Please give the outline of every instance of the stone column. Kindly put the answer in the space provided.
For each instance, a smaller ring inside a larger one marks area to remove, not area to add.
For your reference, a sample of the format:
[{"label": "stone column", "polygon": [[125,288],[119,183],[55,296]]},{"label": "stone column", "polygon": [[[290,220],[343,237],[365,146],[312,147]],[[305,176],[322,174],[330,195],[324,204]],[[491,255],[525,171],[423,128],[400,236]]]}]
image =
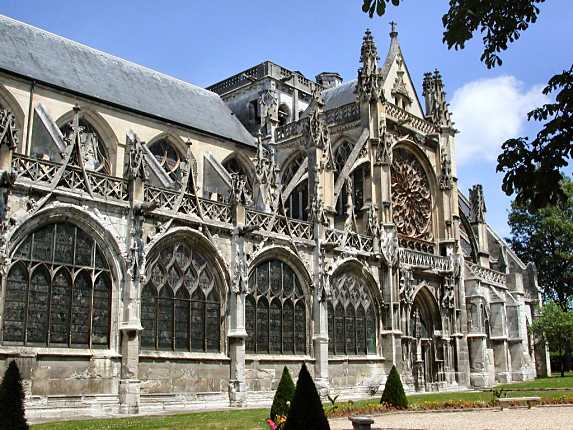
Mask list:
[{"label": "stone column", "polygon": [[246,258],[244,250],[244,238],[246,217],[245,200],[237,177],[233,174],[233,191],[232,196],[234,227],[232,238],[231,273],[231,286],[229,296],[229,327],[227,336],[229,348],[230,365],[229,398],[231,406],[244,406],[246,402],[247,387],[245,377],[245,353],[247,333],[245,326],[245,303],[248,286],[248,278]]},{"label": "stone column", "polygon": [[[139,357],[139,333],[142,329],[139,312],[140,306],[140,294],[144,277],[145,261],[143,238],[143,225],[145,217],[144,189],[145,173],[144,165],[139,172],[133,164],[138,155],[141,155],[141,143],[136,138],[127,140],[130,147],[130,170],[128,174],[130,194],[130,210],[128,224],[127,244],[128,254],[126,261],[128,268],[124,286],[123,321],[120,326],[121,340],[121,376],[119,388],[120,413],[127,414],[135,414],[139,412],[140,400],[140,382],[138,373]],[[143,163],[142,155],[139,161]]]}]

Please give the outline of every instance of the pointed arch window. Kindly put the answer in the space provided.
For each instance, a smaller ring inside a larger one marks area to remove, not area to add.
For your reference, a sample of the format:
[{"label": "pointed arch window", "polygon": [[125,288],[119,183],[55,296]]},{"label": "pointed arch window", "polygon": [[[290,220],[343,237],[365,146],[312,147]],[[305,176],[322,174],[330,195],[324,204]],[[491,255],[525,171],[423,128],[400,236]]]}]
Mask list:
[{"label": "pointed arch window", "polygon": [[[354,213],[357,215],[364,205],[364,184],[369,172],[367,168],[368,164],[364,163],[354,169],[349,175],[352,181],[352,198]],[[352,143],[344,141],[335,149],[335,181],[342,172],[345,164],[349,157],[353,149]],[[343,186],[338,197],[336,204],[336,208],[337,216],[342,217],[346,217],[348,196],[346,186]]]},{"label": "pointed arch window", "polygon": [[179,184],[182,182],[182,164],[183,158],[180,153],[170,141],[166,138],[162,138],[150,144],[149,149],[160,165],[173,181]]},{"label": "pointed arch window", "polygon": [[[307,180],[304,180],[295,187],[288,197],[285,203],[287,215],[292,218],[304,220],[308,219],[309,202],[308,191],[308,184]],[[282,177],[282,183],[284,187],[287,187],[304,161],[306,156],[304,152],[301,151],[289,162],[284,171]]]},{"label": "pointed arch window", "polygon": [[332,297],[328,304],[329,355],[363,355],[376,353],[377,323],[375,304],[368,290],[365,280],[352,272],[346,272],[332,279]]},{"label": "pointed arch window", "polygon": [[3,321],[3,344],[35,346],[89,348],[108,347],[110,338],[111,292],[111,273],[99,246],[94,239],[79,227],[69,223],[53,223],[42,227],[30,234],[16,250],[13,256],[13,264],[7,276]]},{"label": "pointed arch window", "polygon": [[[93,125],[86,119],[86,118],[82,117],[79,119],[80,133],[80,147],[85,165],[87,169],[108,175],[111,174],[111,165],[108,152],[106,148],[105,143],[101,136]],[[64,138],[71,139],[73,135],[73,120],[67,122],[59,128]]]},{"label": "pointed arch window", "polygon": [[199,251],[181,241],[164,247],[157,252],[155,260],[151,260],[148,271],[148,281],[142,290],[141,301],[141,320],[143,328],[141,345],[143,349],[212,352],[220,352],[221,301],[216,279],[208,262]]},{"label": "pointed arch window", "polygon": [[248,353],[269,354],[306,354],[307,324],[305,298],[298,278],[290,267],[280,260],[272,259],[259,264],[252,272],[249,279],[249,293],[246,299],[245,313],[247,334],[246,349]]}]

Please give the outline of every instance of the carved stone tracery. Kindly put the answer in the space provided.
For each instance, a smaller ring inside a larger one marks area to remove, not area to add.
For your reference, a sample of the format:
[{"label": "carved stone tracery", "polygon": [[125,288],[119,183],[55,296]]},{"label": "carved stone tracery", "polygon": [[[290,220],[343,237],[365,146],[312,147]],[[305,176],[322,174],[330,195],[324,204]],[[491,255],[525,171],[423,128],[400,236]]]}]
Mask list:
[{"label": "carved stone tracery", "polygon": [[432,202],[429,182],[422,166],[414,155],[403,149],[397,149],[394,153],[391,171],[393,214],[393,220],[400,234],[417,239],[432,240],[431,221]]}]

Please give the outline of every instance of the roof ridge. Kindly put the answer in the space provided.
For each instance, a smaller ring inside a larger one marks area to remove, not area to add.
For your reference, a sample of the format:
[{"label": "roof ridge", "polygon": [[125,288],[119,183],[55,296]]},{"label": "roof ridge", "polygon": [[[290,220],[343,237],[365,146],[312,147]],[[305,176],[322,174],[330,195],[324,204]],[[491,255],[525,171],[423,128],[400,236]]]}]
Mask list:
[{"label": "roof ridge", "polygon": [[87,50],[91,51],[96,54],[101,55],[109,59],[118,60],[128,66],[137,68],[145,72],[172,80],[184,85],[192,87],[192,88],[204,91],[206,95],[218,97],[217,94],[205,88],[173,76],[168,74],[126,59],[116,55],[106,52],[88,45],[68,38],[51,32],[31,24],[21,21],[15,19],[6,15],[0,14],[0,20],[3,19],[11,22],[17,25],[22,25],[27,27],[52,38],[75,46]]}]

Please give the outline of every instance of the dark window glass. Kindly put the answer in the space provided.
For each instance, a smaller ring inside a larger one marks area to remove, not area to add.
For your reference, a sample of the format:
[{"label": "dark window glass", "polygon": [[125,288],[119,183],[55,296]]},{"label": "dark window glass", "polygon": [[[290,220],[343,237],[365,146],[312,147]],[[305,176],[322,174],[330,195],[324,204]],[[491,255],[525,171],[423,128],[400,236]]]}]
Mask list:
[{"label": "dark window glass", "polygon": [[345,321],[345,333],[346,353],[350,355],[356,354],[356,336],[354,324],[355,320],[354,311],[354,307],[350,306],[346,308]]},{"label": "dark window glass", "polygon": [[189,339],[190,319],[190,300],[188,292],[185,288],[179,288],[176,295],[175,306],[175,349],[188,351],[190,347]]},{"label": "dark window glass", "polygon": [[334,345],[335,341],[334,336],[334,309],[331,303],[328,303],[328,333],[329,341],[328,346],[329,354],[334,354]]},{"label": "dark window glass", "polygon": [[[271,304],[270,309],[270,353],[281,353],[282,318],[281,302],[278,299],[274,299]],[[271,268],[272,271],[272,265]]]},{"label": "dark window glass", "polygon": [[173,345],[174,311],[174,303],[172,290],[167,285],[160,290],[158,301],[158,316],[157,320],[158,334],[158,347],[161,349],[172,349]]},{"label": "dark window glass", "polygon": [[344,319],[344,309],[340,303],[336,308],[335,315],[335,326],[336,330],[335,337],[335,344],[336,354],[345,354]]},{"label": "dark window glass", "polygon": [[372,354],[376,353],[376,318],[374,310],[370,307],[367,312],[366,327],[367,348],[368,354]]},{"label": "dark window glass", "polygon": [[141,334],[142,347],[155,348],[156,332],[156,295],[154,287],[148,284],[143,289],[141,303],[141,323],[143,327],[143,330]]},{"label": "dark window glass", "polygon": [[69,265],[73,264],[75,233],[76,229],[75,226],[68,224],[56,224],[55,241],[55,247],[54,262]]},{"label": "dark window glass", "polygon": [[[29,235],[16,250],[12,257],[16,264],[9,274],[7,280],[3,332],[5,342],[22,342],[30,345],[80,347],[87,348],[95,346],[103,347],[108,346],[109,340],[111,305],[111,280],[109,268],[100,250],[97,252],[94,266],[95,242],[87,233],[77,226],[67,223],[55,223],[41,227]],[[94,288],[93,279],[97,280]]]},{"label": "dark window glass", "polygon": [[248,336],[246,340],[246,351],[249,353],[256,353],[256,308],[255,299],[249,295],[246,299],[245,308],[246,330]]},{"label": "dark window glass", "polygon": [[[374,304],[365,280],[359,275],[348,271],[340,274],[331,281],[332,291],[332,297],[329,304],[328,322],[329,326],[329,354],[363,355],[376,353],[376,324],[377,318],[374,308]],[[334,308],[334,318],[330,317]]]},{"label": "dark window glass", "polygon": [[295,307],[295,352],[299,354],[304,354],[306,351],[306,314],[304,302],[303,300],[298,300]]},{"label": "dark window glass", "polygon": [[219,351],[220,347],[219,345],[220,341],[220,305],[216,300],[214,290],[209,295],[206,305],[206,350],[212,352]]},{"label": "dark window glass", "polygon": [[193,294],[192,298],[191,307],[191,341],[192,351],[204,351],[205,329],[205,305],[206,305],[204,296],[201,290],[197,289]]},{"label": "dark window glass", "polygon": [[91,317],[90,313],[92,293],[91,280],[86,272],[82,271],[76,278],[72,292],[71,336],[71,344],[89,345],[90,329],[90,323]]},{"label": "dark window glass", "polygon": [[283,353],[294,354],[294,304],[290,299],[286,299],[283,305]]},{"label": "dark window glass", "polygon": [[[148,286],[154,290],[161,286],[161,291],[170,291],[160,296],[157,306],[152,306],[152,295],[147,292],[147,299],[142,298],[142,322],[144,329],[142,336],[142,347],[187,351],[206,352],[220,352],[221,309],[219,294],[215,284],[215,277],[206,259],[183,241],[161,248],[154,260],[151,256],[150,261],[156,261],[148,269]],[[157,322],[157,331],[153,325],[153,321]],[[147,323],[143,323],[144,313]],[[174,296],[173,291],[178,291]]]},{"label": "dark window glass", "polygon": [[[44,266],[39,266],[33,273],[31,278],[28,299],[27,336],[26,341],[30,343],[45,343],[47,339],[48,326],[49,292],[50,276],[47,270]],[[65,311],[69,318],[69,305]]]},{"label": "dark window glass", "polygon": [[28,274],[24,264],[18,263],[11,268],[8,275],[6,287],[6,295],[4,309],[4,340],[12,342],[24,342],[26,314],[27,291],[28,283]]},{"label": "dark window glass", "polygon": [[97,277],[93,294],[93,305],[92,328],[92,345],[109,345],[111,297],[111,281],[108,272],[103,272]]},{"label": "dark window glass", "polygon": [[180,183],[182,178],[181,169],[181,164],[182,160],[180,154],[170,142],[166,139],[161,139],[151,144],[149,148],[150,151],[155,157],[161,166],[174,182]]},{"label": "dark window glass", "polygon": [[356,313],[355,327],[356,333],[356,347],[357,353],[363,355],[367,353],[366,344],[365,318],[365,314],[362,305],[360,305]]},{"label": "dark window glass", "polygon": [[257,328],[257,353],[269,353],[269,340],[268,336],[269,328],[269,309],[267,299],[263,297],[258,300],[256,314]]},{"label": "dark window glass", "polygon": [[249,292],[246,303],[246,328],[248,336],[246,346],[247,353],[298,354],[306,354],[306,315],[305,302],[302,289],[292,269],[286,264],[278,260],[269,260],[260,264],[253,270],[249,280]]}]

